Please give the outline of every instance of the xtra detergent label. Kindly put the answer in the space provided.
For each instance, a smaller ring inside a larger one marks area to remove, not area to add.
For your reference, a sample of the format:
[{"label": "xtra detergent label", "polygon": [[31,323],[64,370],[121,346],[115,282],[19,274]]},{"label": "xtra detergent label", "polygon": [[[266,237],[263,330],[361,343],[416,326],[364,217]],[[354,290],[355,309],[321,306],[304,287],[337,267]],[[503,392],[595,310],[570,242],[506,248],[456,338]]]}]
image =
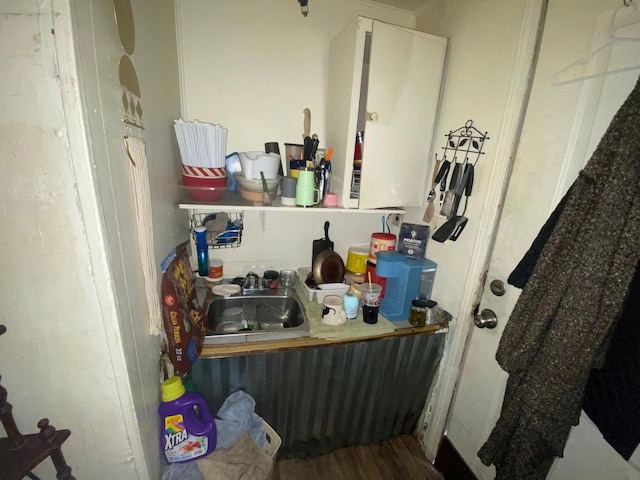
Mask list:
[{"label": "xtra detergent label", "polygon": [[193,436],[189,434],[184,421],[183,415],[179,414],[165,417],[164,440],[164,451],[168,462],[173,463],[183,462],[194,459],[203,455],[208,451],[208,440],[206,436]]}]

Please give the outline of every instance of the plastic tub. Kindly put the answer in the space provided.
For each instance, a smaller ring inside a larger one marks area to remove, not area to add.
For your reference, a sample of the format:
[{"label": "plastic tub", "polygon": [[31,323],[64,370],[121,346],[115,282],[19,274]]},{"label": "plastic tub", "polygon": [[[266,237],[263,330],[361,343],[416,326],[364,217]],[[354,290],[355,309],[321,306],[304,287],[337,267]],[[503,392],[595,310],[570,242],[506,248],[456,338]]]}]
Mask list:
[{"label": "plastic tub", "polygon": [[178,186],[181,201],[185,203],[190,203],[194,201],[201,203],[215,203],[224,200],[228,192],[228,186],[215,187],[211,186],[210,187],[202,186],[188,186],[182,182],[178,182]]},{"label": "plastic tub", "polygon": [[274,461],[278,451],[281,445],[281,439],[272,427],[263,419],[263,423],[267,440],[267,444],[264,450]]},{"label": "plastic tub", "polygon": [[366,271],[366,263],[368,259],[369,255],[369,244],[363,245],[358,245],[350,247],[348,251],[348,255],[347,260],[346,269],[354,273],[359,274],[364,274]]},{"label": "plastic tub", "polygon": [[198,167],[182,165],[182,178],[184,186],[190,189],[189,193],[195,200],[204,201],[216,201],[221,199],[227,192],[227,173],[225,167],[217,168]]}]

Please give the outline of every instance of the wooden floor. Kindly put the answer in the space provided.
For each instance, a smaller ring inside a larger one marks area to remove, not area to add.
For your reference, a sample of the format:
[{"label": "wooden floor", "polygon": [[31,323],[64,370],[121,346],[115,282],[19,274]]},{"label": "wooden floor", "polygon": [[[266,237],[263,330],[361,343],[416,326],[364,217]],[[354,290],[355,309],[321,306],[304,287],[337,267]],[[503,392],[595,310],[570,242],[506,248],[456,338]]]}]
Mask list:
[{"label": "wooden floor", "polygon": [[364,447],[351,447],[335,451],[330,454],[307,460],[294,459],[288,460],[280,460],[276,462],[274,480],[297,480],[301,479],[322,480],[350,480],[355,479],[378,480],[443,480],[444,478],[431,464],[425,457],[414,437],[410,435],[403,435],[381,444]]}]

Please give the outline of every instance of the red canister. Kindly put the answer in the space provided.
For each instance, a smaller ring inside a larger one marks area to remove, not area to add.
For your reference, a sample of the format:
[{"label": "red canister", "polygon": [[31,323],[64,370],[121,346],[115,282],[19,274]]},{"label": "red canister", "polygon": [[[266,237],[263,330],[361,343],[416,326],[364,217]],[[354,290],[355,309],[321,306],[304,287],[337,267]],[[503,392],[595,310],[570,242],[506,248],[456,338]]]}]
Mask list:
[{"label": "red canister", "polygon": [[364,283],[368,282],[370,277],[371,283],[379,284],[382,288],[382,290],[379,298],[383,298],[385,293],[387,278],[377,275],[376,270],[376,265],[368,260],[367,263]]},{"label": "red canister", "polygon": [[396,234],[378,232],[372,234],[370,242],[369,256],[368,260],[375,265],[376,261],[376,252],[381,251],[392,251],[396,249]]}]

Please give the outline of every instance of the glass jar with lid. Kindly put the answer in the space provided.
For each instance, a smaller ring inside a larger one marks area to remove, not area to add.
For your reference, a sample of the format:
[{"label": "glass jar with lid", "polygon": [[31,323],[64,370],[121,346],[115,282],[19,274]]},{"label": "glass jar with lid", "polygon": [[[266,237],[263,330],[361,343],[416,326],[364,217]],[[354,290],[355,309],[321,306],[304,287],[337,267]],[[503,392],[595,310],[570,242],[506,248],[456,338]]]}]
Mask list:
[{"label": "glass jar with lid", "polygon": [[434,307],[438,304],[434,301],[417,299],[412,301],[411,309],[409,313],[409,323],[416,327],[422,327],[436,323],[435,320]]}]

